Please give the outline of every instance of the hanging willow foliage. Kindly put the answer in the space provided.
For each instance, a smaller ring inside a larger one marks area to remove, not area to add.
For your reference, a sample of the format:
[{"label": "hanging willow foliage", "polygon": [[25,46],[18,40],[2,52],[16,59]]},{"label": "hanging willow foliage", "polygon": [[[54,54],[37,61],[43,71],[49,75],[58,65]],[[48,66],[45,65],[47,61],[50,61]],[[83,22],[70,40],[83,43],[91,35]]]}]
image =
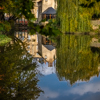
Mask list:
[{"label": "hanging willow foliage", "polygon": [[93,14],[96,13],[94,14],[99,14],[100,12],[100,0],[56,0],[57,2],[57,21],[59,21],[61,30],[63,33],[68,32],[89,32],[91,28],[90,20],[91,20]]},{"label": "hanging willow foliage", "polygon": [[66,81],[69,80],[71,85],[77,81],[77,80],[81,80],[81,81],[83,80],[88,81],[92,76],[97,75],[98,77],[99,73],[98,69],[99,61],[100,58],[99,57],[100,53],[97,51],[93,53],[90,47],[91,37],[88,35],[78,35],[80,36],[72,35],[67,35],[63,34],[57,42],[57,51],[56,53],[57,57],[56,64],[56,68],[57,74],[59,78],[59,80],[61,80],[65,79]]}]

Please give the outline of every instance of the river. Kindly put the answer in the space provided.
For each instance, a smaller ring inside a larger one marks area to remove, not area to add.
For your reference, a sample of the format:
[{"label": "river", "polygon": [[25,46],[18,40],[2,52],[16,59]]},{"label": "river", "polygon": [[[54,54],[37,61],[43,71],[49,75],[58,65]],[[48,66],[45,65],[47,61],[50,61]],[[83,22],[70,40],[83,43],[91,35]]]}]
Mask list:
[{"label": "river", "polygon": [[29,31],[25,30],[20,30],[22,31],[16,31],[12,39],[9,43],[2,47],[0,47],[0,100],[100,100],[100,50],[98,46],[91,46],[91,42],[95,44],[99,43],[99,39],[92,37],[94,36],[84,35],[63,35],[58,38],[55,42],[55,43],[49,40],[49,39],[42,35],[37,33],[38,34],[29,35]]}]

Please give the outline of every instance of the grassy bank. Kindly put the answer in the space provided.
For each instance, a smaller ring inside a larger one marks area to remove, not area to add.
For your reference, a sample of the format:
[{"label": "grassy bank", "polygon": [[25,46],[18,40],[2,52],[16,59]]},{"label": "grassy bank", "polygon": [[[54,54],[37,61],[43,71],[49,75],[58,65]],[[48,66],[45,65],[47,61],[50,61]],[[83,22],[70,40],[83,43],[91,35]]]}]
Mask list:
[{"label": "grassy bank", "polygon": [[7,37],[6,35],[0,34],[0,46],[2,46],[11,41],[11,38]]}]

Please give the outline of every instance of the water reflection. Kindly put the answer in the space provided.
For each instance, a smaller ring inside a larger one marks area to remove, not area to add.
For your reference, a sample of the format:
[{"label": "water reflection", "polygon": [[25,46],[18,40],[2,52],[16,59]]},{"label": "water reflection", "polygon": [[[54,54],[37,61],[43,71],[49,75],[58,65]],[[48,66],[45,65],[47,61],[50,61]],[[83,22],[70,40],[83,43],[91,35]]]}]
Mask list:
[{"label": "water reflection", "polygon": [[[99,93],[100,95],[100,90],[99,86],[100,82],[99,78],[100,78],[99,74],[100,68],[99,59],[100,55],[100,51],[96,46],[96,41],[94,44],[91,37],[86,35],[77,36],[73,35],[63,35],[58,39],[56,49],[55,47],[52,42],[52,41],[48,40],[45,36],[39,34],[29,35],[27,30],[22,30],[24,31],[17,31],[15,32],[15,36],[11,42],[3,47],[0,47],[0,100],[53,100],[67,100],[65,99],[72,100],[96,100],[94,99],[99,100],[100,98]],[[96,98],[97,96],[99,99]],[[92,45],[91,43],[92,40]]]},{"label": "water reflection", "polygon": [[42,91],[37,85],[38,81],[39,81],[36,75],[36,65],[38,65],[34,62],[32,62],[33,58],[27,51],[25,46],[24,43],[17,38],[14,38],[11,42],[3,47],[0,47],[0,100],[34,100],[39,97],[39,96]]},{"label": "water reflection", "polygon": [[56,54],[56,50],[54,46],[53,46],[51,41],[46,38],[45,36],[38,34],[38,33],[33,35],[29,35],[27,29],[25,32],[25,30],[22,32],[15,32],[15,36],[24,42],[22,43],[25,43],[25,47],[28,53],[32,55],[33,58],[34,56],[34,60],[35,58],[38,63],[39,61],[40,66],[37,68],[40,73],[44,75],[48,75],[54,73],[55,73],[55,64]]},{"label": "water reflection", "polygon": [[90,49],[91,37],[86,35],[82,36],[68,35],[63,35],[60,39],[60,41],[58,41],[57,54],[57,61],[56,66],[57,74],[59,78],[60,81],[69,80],[71,85],[79,80],[84,81],[88,81],[92,76],[97,75],[98,77],[99,73],[98,69],[99,61],[99,56],[100,52],[92,52],[91,47]]}]

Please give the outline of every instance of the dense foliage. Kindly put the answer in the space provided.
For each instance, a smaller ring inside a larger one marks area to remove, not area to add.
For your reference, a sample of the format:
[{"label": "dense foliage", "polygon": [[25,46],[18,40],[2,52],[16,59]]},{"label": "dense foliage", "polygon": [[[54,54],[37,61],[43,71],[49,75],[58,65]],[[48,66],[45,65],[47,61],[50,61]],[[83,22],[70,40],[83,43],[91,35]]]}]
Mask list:
[{"label": "dense foliage", "polygon": [[39,81],[36,75],[36,69],[35,69],[37,64],[36,63],[32,63],[32,61],[34,58],[26,51],[24,43],[22,43],[19,39],[15,38],[8,44],[2,47],[0,47],[0,100],[36,100],[39,96],[42,91],[37,85],[38,81]]},{"label": "dense foliage", "polygon": [[11,38],[10,38],[5,35],[0,34],[0,46],[2,46],[11,41]]},{"label": "dense foliage", "polygon": [[[11,15],[9,16],[11,17],[7,18],[7,22],[9,22],[11,26],[11,28],[14,24],[13,25],[14,21],[15,21],[19,18],[21,18],[23,16],[24,17],[29,21],[35,18],[34,15],[33,13],[32,15],[32,10],[34,6],[34,0],[0,0],[0,23],[3,24],[5,23],[5,14]],[[0,31],[1,31],[3,30],[1,29],[6,30],[6,27],[3,25],[4,26],[0,27]]]},{"label": "dense foliage", "polygon": [[56,0],[57,2],[58,7],[57,10],[57,17],[58,25],[60,25],[61,31],[65,33],[66,32],[89,32],[91,29],[91,25],[90,21],[92,17],[95,13],[97,16],[100,12],[100,0]]},{"label": "dense foliage", "polygon": [[59,79],[61,80],[66,79],[64,80],[69,80],[71,85],[77,81],[78,80],[84,81],[88,81],[91,77],[92,76],[97,75],[98,77],[99,73],[98,68],[99,61],[99,57],[100,53],[99,55],[100,50],[99,52],[92,52],[90,46],[91,39],[90,36],[85,36],[87,35],[83,36],[68,35],[64,35],[62,36],[61,37],[59,41],[58,39],[57,46],[57,59],[56,68]]},{"label": "dense foliage", "polygon": [[11,14],[11,18],[15,19],[16,18],[22,17],[23,14],[27,20],[28,18],[28,20],[34,18],[34,16],[31,11],[32,10],[34,6],[34,2],[33,1],[35,0],[24,0],[26,1],[22,0],[0,0],[0,7],[3,9],[0,9],[0,13],[4,13],[2,14],[6,13]]},{"label": "dense foliage", "polygon": [[[42,21],[40,22],[41,23],[37,25],[33,25],[35,24],[31,22],[30,21],[29,26],[31,26],[30,30],[30,34],[35,34],[37,32],[43,35],[53,37],[57,36],[62,34],[62,33],[59,28],[58,26],[57,28],[56,20],[54,19],[49,19],[47,24],[46,25],[42,25],[42,23],[41,25]],[[45,24],[45,22],[42,22],[44,23]]]}]

